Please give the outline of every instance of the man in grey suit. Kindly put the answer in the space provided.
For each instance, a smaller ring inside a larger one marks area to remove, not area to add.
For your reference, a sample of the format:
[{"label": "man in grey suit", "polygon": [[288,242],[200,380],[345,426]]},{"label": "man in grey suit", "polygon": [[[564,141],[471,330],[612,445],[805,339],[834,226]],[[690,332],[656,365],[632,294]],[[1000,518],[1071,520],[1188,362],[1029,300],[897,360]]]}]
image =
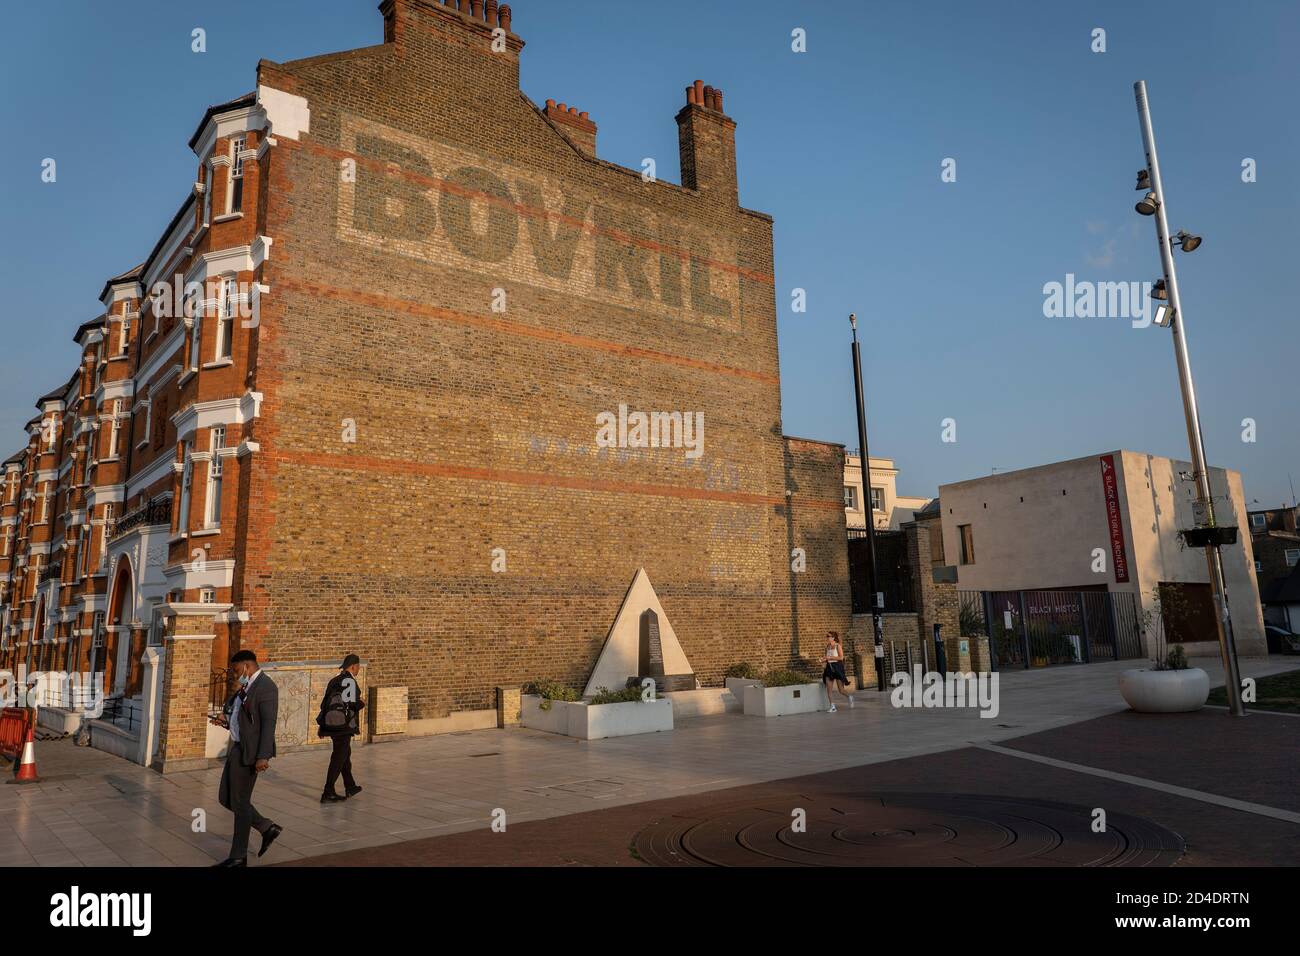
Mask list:
[{"label": "man in grey suit", "polygon": [[275,733],[278,710],[278,690],[271,678],[260,670],[255,653],[242,649],[231,658],[232,672],[239,680],[240,689],[225,705],[222,718],[213,718],[212,722],[229,729],[231,736],[219,790],[219,803],[234,814],[234,832],[229,857],[215,866],[246,866],[248,843],[250,829],[255,829],[263,836],[258,856],[262,856],[282,831],[281,827],[261,815],[252,805],[251,798],[258,774],[266,770],[275,754]]}]

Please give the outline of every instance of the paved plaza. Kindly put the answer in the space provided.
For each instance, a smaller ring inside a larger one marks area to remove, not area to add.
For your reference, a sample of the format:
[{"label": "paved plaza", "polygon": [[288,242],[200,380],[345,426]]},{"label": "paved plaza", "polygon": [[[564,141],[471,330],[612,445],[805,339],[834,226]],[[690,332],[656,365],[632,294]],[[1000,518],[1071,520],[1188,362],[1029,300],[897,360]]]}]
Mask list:
[{"label": "paved plaza", "polygon": [[[986,720],[973,710],[895,709],[884,694],[865,690],[852,710],[768,719],[729,714],[680,721],[673,733],[584,741],[518,728],[468,732],[359,747],[353,765],[365,792],[344,804],[318,804],[327,753],[291,753],[276,759],[255,792],[257,809],[286,828],[272,851],[253,866],[291,862],[368,863],[638,862],[627,841],[674,801],[745,803],[751,787],[779,803],[796,782],[811,792],[863,793],[877,789],[999,795],[1115,807],[1157,820],[1170,806],[1219,843],[1207,855],[1202,839],[1191,862],[1300,862],[1300,815],[1294,779],[1300,718],[1260,713],[1236,722],[1214,708],[1172,719],[1129,714],[1118,694],[1117,677],[1132,661],[1003,673],[998,717]],[[219,768],[163,776],[125,761],[60,740],[39,744],[40,785],[0,787],[0,866],[204,866],[226,857],[232,817],[216,803]],[[1243,674],[1258,677],[1296,667],[1294,660],[1243,660]],[[508,842],[489,830],[496,809],[506,812]],[[1196,660],[1215,681],[1220,673],[1214,660]],[[1250,838],[1267,848],[1262,854],[1251,850]]]}]

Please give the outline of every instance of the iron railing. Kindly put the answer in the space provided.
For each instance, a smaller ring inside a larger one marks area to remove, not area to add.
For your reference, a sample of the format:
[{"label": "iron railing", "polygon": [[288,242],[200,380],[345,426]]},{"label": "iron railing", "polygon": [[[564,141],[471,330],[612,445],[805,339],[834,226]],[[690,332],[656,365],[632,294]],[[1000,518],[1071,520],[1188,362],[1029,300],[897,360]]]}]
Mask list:
[{"label": "iron railing", "polygon": [[1033,590],[1029,591],[959,591],[960,626],[963,637],[988,636],[995,667],[1023,668],[1142,657],[1141,612],[1135,594],[1127,592],[1068,590]]},{"label": "iron railing", "polygon": [[209,713],[214,716],[222,713],[226,700],[230,697],[231,674],[228,669],[212,670],[210,675],[209,688]]},{"label": "iron railing", "polygon": [[109,535],[111,541],[139,527],[155,525],[171,525],[172,494],[169,492],[155,497],[118,519],[111,528]]},{"label": "iron railing", "polygon": [[[882,610],[886,612],[916,612],[916,601],[913,571],[908,561],[905,533],[901,531],[876,531],[877,589],[883,596],[884,604]],[[870,572],[871,556],[869,544],[864,532],[862,537],[851,537],[848,543],[849,570],[853,613],[871,613],[874,601],[870,585]]]}]

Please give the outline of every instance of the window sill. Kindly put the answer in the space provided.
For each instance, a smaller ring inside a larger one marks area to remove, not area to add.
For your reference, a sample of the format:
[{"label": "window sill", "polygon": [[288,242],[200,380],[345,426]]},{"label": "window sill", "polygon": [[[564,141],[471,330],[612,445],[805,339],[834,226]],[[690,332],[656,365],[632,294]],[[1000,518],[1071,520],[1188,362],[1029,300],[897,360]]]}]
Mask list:
[{"label": "window sill", "polygon": [[194,538],[218,535],[221,531],[221,527],[217,526],[216,527],[206,528],[190,532],[190,537]]},{"label": "window sill", "polygon": [[197,374],[197,370],[192,368],[184,371],[177,380],[177,386],[179,387],[184,385],[189,379]]},{"label": "window sill", "polygon": [[106,361],[109,363],[124,361],[129,360],[129,354],[123,353],[109,357]]},{"label": "window sill", "polygon": [[212,362],[206,363],[201,367],[205,370],[209,370],[233,366],[233,358],[224,358]]},{"label": "window sill", "polygon": [[187,539],[189,535],[187,532],[180,532],[168,538],[168,544],[170,545]]},{"label": "window sill", "polygon": [[214,219],[214,223],[222,223],[242,219],[244,215],[241,211],[236,211],[219,216]]}]

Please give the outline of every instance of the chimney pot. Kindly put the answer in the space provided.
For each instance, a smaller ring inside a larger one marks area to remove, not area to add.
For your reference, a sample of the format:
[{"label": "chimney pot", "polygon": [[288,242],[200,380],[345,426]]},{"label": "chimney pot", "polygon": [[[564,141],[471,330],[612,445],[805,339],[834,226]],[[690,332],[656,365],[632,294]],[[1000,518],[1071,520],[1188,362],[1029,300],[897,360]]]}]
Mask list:
[{"label": "chimney pot", "polygon": [[509,34],[511,31],[511,24],[512,12],[509,5],[505,4],[500,6],[498,15],[499,19],[499,26]]},{"label": "chimney pot", "polygon": [[706,85],[704,89],[704,104],[706,108],[712,110],[716,109],[715,92],[713,87]]},{"label": "chimney pot", "polygon": [[697,105],[701,106],[705,105],[704,89],[705,89],[703,81],[698,79],[694,81],[694,98],[693,102]]},{"label": "chimney pot", "polygon": [[498,0],[486,0],[485,9],[485,19],[489,26],[496,25],[498,17]]},{"label": "chimney pot", "polygon": [[589,120],[589,115],[588,111],[581,111],[579,114],[580,118],[585,120]]},{"label": "chimney pot", "polygon": [[557,106],[558,111],[562,113],[567,111],[566,103],[560,102]]},{"label": "chimney pot", "polygon": [[694,89],[693,85],[688,85],[686,88],[686,98],[688,104],[694,104]]},{"label": "chimney pot", "polygon": [[556,106],[556,101],[553,99],[547,99],[546,104],[547,110],[550,111],[555,110]]},{"label": "chimney pot", "polygon": [[715,96],[715,109],[719,112],[724,112],[723,107],[723,90],[715,88],[714,94]]},{"label": "chimney pot", "polygon": [[483,19],[483,0],[470,0],[470,8],[471,16],[479,20]]}]

